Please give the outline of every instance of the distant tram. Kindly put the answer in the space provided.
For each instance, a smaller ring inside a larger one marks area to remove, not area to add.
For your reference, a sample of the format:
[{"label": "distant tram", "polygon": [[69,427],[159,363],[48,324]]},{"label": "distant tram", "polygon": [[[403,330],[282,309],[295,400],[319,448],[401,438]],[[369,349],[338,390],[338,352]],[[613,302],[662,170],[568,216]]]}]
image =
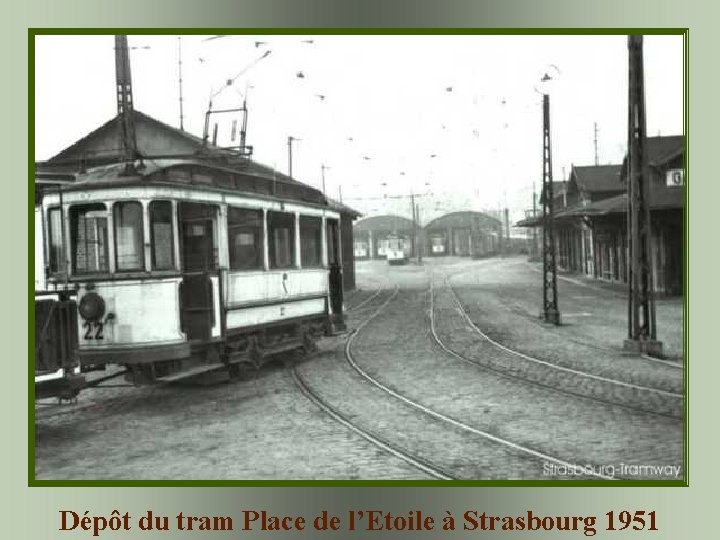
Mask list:
[{"label": "distant tram", "polygon": [[406,264],[409,259],[411,248],[409,239],[403,236],[391,234],[386,239],[387,243],[386,254],[387,260],[390,265]]}]

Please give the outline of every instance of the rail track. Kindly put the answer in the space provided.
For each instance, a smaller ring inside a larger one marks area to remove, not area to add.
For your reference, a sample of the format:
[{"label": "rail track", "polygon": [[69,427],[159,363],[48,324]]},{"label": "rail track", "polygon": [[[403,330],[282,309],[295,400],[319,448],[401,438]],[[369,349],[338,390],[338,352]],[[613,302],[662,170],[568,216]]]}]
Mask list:
[{"label": "rail track", "polygon": [[[369,383],[383,394],[392,398],[406,408],[426,417],[437,430],[453,431],[464,435],[462,443],[477,454],[477,444],[486,445],[483,450],[487,451],[489,446],[495,447],[492,451],[511,455],[510,459],[526,463],[532,462],[531,469],[540,470],[540,464],[549,464],[568,469],[581,469],[582,466],[508,439],[479,428],[436,410],[392,388],[372,375],[359,364],[353,353],[353,344],[365,327],[379,315],[397,296],[399,292],[397,286],[393,293],[357,326],[346,342],[344,350],[347,363],[358,376]],[[359,434],[382,450],[402,459],[422,472],[438,479],[459,479],[468,477],[455,471],[445,463],[437,463],[448,456],[436,456],[432,459],[421,456],[422,449],[409,450],[407,440],[404,445],[392,442],[389,437],[378,435],[375,430],[363,426],[363,422],[356,419],[354,414],[341,412],[340,407],[331,404],[320,396],[321,392],[313,390],[313,385],[298,374],[297,368],[293,368],[293,375],[302,392],[326,413],[347,428]],[[610,481],[613,478],[605,474],[587,470],[583,477]],[[461,468],[456,464],[454,469]]]},{"label": "rail track", "polygon": [[[435,278],[431,275],[431,294],[432,334],[439,346],[449,354],[463,361],[512,379],[520,380],[531,385],[613,406],[619,406],[636,412],[678,419],[683,419],[682,408],[683,395],[662,389],[633,383],[557,364],[514,349],[489,336],[470,317],[458,296],[447,275],[443,275],[443,280],[452,297],[456,309],[468,327],[484,341],[503,353],[510,359],[506,362],[492,362],[476,356],[469,357],[454,350],[441,339],[435,327],[434,309],[435,295]],[[670,404],[665,404],[660,411],[632,404],[632,395],[621,396],[624,401],[606,399],[608,385],[623,389],[626,394],[631,393],[635,395],[653,395],[657,402],[659,398],[664,402],[670,400]],[[585,392],[575,390],[583,385],[578,385],[578,380],[585,380]],[[517,360],[533,367],[525,369],[518,365]],[[556,375],[548,375],[548,371],[562,374],[566,380]],[[588,382],[594,385],[588,387]]]}]

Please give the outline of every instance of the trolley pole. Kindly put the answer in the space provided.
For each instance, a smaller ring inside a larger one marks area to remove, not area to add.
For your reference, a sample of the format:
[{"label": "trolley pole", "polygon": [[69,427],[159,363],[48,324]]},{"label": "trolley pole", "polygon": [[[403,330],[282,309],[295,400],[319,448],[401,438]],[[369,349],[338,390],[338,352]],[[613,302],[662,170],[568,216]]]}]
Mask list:
[{"label": "trolley pole", "polygon": [[629,255],[628,338],[624,343],[624,350],[639,354],[662,355],[662,342],[657,340],[655,310],[651,261],[651,228],[649,198],[649,179],[647,157],[645,150],[646,130],[643,54],[643,35],[629,35],[628,39],[629,65],[628,156],[627,164],[628,184],[628,217]]},{"label": "trolley pole", "polygon": [[543,317],[545,322],[560,326],[560,313],[558,308],[557,287],[557,273],[554,236],[554,204],[551,151],[550,124],[550,107],[548,94],[543,94],[543,224]]}]

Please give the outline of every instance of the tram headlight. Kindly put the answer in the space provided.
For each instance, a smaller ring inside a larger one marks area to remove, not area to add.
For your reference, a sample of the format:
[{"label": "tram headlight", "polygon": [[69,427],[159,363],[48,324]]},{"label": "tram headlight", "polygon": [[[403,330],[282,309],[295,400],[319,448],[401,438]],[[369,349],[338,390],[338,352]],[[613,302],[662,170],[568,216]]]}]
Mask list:
[{"label": "tram headlight", "polygon": [[81,299],[78,308],[79,312],[83,319],[93,321],[100,320],[103,316],[105,312],[105,303],[102,297],[98,294],[94,292],[87,292]]}]

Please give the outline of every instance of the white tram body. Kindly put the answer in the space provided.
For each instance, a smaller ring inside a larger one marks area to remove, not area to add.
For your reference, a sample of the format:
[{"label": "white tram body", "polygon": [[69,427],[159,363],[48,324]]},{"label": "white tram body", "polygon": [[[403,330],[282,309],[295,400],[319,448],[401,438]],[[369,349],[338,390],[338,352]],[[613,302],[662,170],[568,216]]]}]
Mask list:
[{"label": "white tram body", "polygon": [[297,182],[277,181],[204,162],[178,159],[149,161],[133,175],[127,177],[121,164],[90,170],[60,193],[46,193],[42,203],[48,288],[76,291],[79,316],[77,327],[80,363],[85,369],[110,363],[125,364],[136,382],[170,380],[224,365],[230,368],[244,362],[259,365],[268,354],[307,345],[341,319],[342,292],[332,274],[340,272],[340,217],[317,191]]},{"label": "white tram body", "polygon": [[446,252],[446,243],[445,236],[440,234],[434,234],[430,236],[431,248],[431,255],[444,255]]},{"label": "white tram body", "polygon": [[387,242],[386,253],[387,260],[389,264],[405,264],[408,262],[410,251],[410,245],[409,240],[405,237],[397,235],[389,235],[386,239]]},{"label": "white tram body", "polygon": [[368,258],[368,243],[360,240],[355,240],[353,248],[353,254],[355,259],[363,259]]}]

